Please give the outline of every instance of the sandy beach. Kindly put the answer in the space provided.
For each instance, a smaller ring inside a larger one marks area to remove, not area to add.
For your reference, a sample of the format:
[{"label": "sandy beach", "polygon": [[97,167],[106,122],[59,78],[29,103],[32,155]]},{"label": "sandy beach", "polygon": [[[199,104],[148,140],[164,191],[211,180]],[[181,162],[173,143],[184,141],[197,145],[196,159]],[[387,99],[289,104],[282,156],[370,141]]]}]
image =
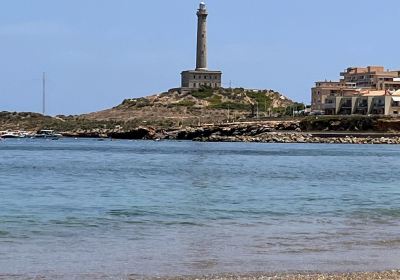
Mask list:
[{"label": "sandy beach", "polygon": [[[242,275],[229,274],[219,275],[215,275],[199,277],[185,277],[167,278],[167,280],[182,280],[186,279],[193,280],[379,280],[395,280],[400,279],[400,270],[391,270],[393,271],[375,272],[368,272],[346,273],[315,273],[283,274],[266,274],[261,273]],[[153,278],[156,279],[162,279],[160,278]],[[135,278],[129,278],[132,279],[137,279]]]},{"label": "sandy beach", "polygon": [[157,277],[129,276],[123,276],[99,274],[93,274],[71,275],[67,276],[63,275],[18,275],[12,274],[0,275],[0,280],[34,280],[73,279],[94,280],[107,279],[130,280],[396,280],[400,279],[400,270],[390,270],[392,271],[372,272],[337,273],[301,273],[285,274],[263,273],[241,274],[221,274],[202,276],[190,276],[168,277]]}]

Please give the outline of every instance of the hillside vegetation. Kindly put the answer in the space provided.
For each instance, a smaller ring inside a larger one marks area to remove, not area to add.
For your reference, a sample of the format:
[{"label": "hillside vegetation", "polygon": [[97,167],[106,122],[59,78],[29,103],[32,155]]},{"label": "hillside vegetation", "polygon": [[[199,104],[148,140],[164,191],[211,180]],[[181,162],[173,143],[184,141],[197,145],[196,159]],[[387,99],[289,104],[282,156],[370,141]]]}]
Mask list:
[{"label": "hillside vegetation", "polygon": [[69,132],[87,135],[105,135],[111,133],[123,131],[130,131],[140,127],[153,127],[157,129],[172,129],[195,126],[206,124],[218,124],[239,121],[255,121],[257,116],[261,119],[268,116],[283,116],[290,113],[293,108],[301,109],[302,104],[295,103],[279,93],[271,90],[247,90],[242,88],[230,89],[219,89],[203,88],[196,91],[182,94],[175,90],[147,97],[124,100],[121,104],[113,108],[88,114],[72,116],[60,116],[52,117],[34,113],[0,112],[0,130],[20,130],[37,131],[41,129],[51,129],[62,132]]},{"label": "hillside vegetation", "polygon": [[203,88],[192,92],[182,94],[177,91],[171,91],[160,94],[147,97],[130,99],[124,100],[123,103],[111,109],[106,110],[81,116],[82,118],[94,120],[107,120],[136,122],[138,125],[144,123],[149,125],[171,127],[171,126],[192,125],[196,125],[200,123],[215,123],[252,119],[258,115],[259,117],[274,116],[279,116],[283,115],[287,112],[287,108],[293,106],[295,103],[279,93],[272,90],[247,90],[242,88],[230,89],[222,89]]}]

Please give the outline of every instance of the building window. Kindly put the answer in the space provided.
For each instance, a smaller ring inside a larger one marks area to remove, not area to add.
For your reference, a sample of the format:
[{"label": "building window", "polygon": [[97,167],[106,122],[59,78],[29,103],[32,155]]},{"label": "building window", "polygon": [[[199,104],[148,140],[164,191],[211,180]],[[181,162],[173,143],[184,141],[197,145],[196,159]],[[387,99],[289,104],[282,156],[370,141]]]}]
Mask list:
[{"label": "building window", "polygon": [[197,86],[197,84],[195,83],[193,83],[193,87],[196,88]]}]

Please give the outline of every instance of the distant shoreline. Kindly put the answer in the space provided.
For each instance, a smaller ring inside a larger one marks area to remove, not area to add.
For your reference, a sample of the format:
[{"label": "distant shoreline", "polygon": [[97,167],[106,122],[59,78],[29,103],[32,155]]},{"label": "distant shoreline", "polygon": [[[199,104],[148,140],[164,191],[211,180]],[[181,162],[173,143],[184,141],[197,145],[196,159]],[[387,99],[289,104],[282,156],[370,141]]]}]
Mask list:
[{"label": "distant shoreline", "polygon": [[[400,118],[386,118],[378,116],[348,116],[344,117],[330,116],[318,116],[286,119],[246,120],[239,122],[200,123],[193,125],[169,125],[165,122],[159,123],[133,121],[121,119],[117,120],[109,119],[87,119],[83,116],[60,118],[45,117],[37,114],[33,115],[29,113],[4,113],[0,120],[0,135],[9,130],[19,131],[19,134],[26,135],[45,129],[49,129],[61,133],[64,137],[81,138],[86,138],[142,140],[188,140],[206,142],[250,142],[273,143],[314,143],[337,144],[400,144]],[[20,131],[27,131],[30,133],[24,133]]]},{"label": "distant shoreline", "polygon": [[[86,134],[84,133],[76,135],[68,133],[63,133],[64,139],[96,139],[101,142],[108,139],[113,140],[132,140],[155,141],[188,141],[210,143],[220,142],[231,143],[248,143],[303,144],[352,144],[363,145],[367,144],[374,145],[381,145],[385,144],[394,145],[400,145],[400,133],[360,132],[356,133],[352,132],[303,132],[288,131],[280,132],[267,132],[254,135],[238,134],[233,136],[221,135],[218,131],[210,134],[209,131],[204,132],[203,130],[194,131],[182,130],[152,134],[142,127],[140,132],[132,132],[111,136],[102,136],[94,135],[90,133]],[[0,136],[0,140],[8,140],[1,138]]]}]

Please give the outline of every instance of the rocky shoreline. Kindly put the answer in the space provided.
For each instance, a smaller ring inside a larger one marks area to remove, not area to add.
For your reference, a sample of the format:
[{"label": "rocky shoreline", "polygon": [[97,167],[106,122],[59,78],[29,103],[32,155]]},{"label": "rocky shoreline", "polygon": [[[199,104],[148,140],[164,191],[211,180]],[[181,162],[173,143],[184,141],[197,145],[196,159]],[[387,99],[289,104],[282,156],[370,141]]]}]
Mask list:
[{"label": "rocky shoreline", "polygon": [[250,136],[233,136],[227,137],[215,136],[195,138],[194,141],[207,142],[247,142],[270,143],[298,143],[331,144],[400,144],[400,137],[387,137],[373,138],[369,136],[365,137],[353,137],[349,136],[339,137],[316,137],[311,134],[297,133],[265,133],[254,137]]},{"label": "rocky shoreline", "polygon": [[106,138],[119,139],[142,140],[186,140],[202,142],[247,142],[270,143],[312,143],[335,144],[400,144],[400,133],[386,133],[343,131],[334,133],[325,131],[311,132],[303,132],[299,122],[293,121],[271,121],[260,123],[244,123],[213,125],[208,125],[167,130],[150,127],[141,127],[129,130],[118,128],[111,130],[103,129],[83,130],[79,130],[71,132],[63,132],[62,134],[67,137],[83,138]]},{"label": "rocky shoreline", "polygon": [[[40,129],[54,129],[65,137],[78,138],[103,138],[137,140],[185,140],[203,142],[248,142],[271,143],[313,143],[336,144],[400,144],[400,119],[387,120],[383,119],[378,120],[372,118],[352,118],[332,119],[328,118],[277,120],[256,121],[246,122],[211,124],[205,124],[197,126],[176,127],[133,126],[128,123],[109,123],[105,124],[95,123],[89,125],[85,122],[76,124],[72,126],[64,126],[58,129],[49,125],[43,125]],[[26,130],[28,135],[37,131],[31,128],[16,126],[15,131]],[[3,131],[10,130],[10,126],[4,126]]]}]

